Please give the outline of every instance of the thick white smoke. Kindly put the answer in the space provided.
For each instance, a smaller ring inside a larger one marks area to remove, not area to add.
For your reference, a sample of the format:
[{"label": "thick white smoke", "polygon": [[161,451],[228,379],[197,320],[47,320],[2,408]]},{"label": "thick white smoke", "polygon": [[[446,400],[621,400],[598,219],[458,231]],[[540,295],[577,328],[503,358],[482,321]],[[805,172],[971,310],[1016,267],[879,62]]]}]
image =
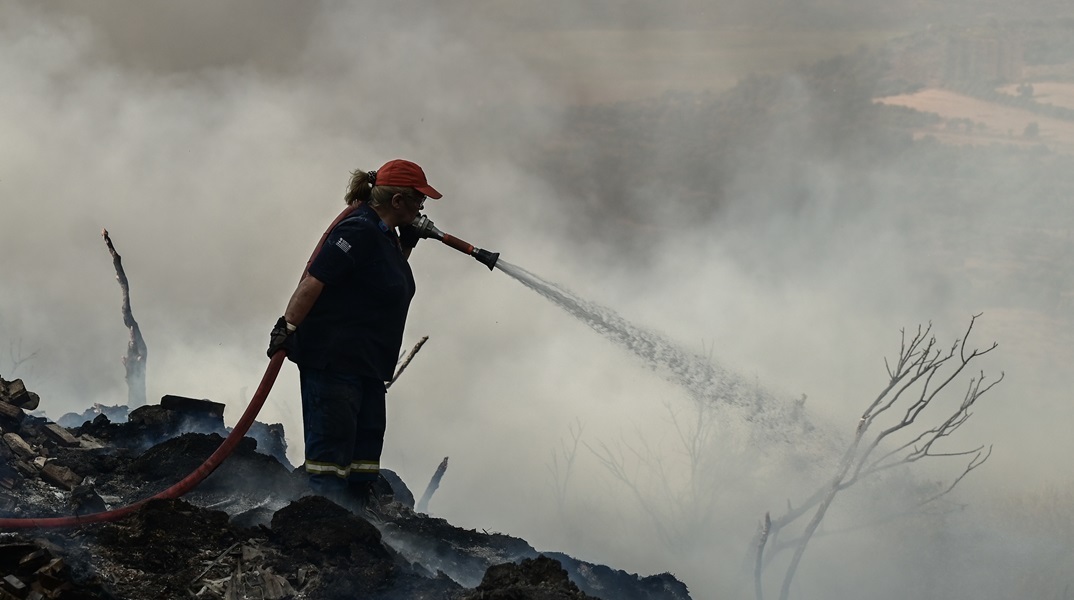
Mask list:
[{"label": "thick white smoke", "polygon": [[[976,340],[1002,344],[988,371],[1008,370],[1008,379],[960,435],[997,445],[992,462],[965,483],[980,498],[1002,498],[1005,487],[1035,487],[1053,479],[1069,419],[1068,395],[1049,376],[1070,358],[1070,327],[1032,321],[954,283],[922,278],[922,227],[935,217],[929,208],[906,203],[898,172],[867,172],[817,156],[787,157],[780,132],[765,132],[770,163],[798,165],[798,176],[774,170],[772,186],[812,200],[793,214],[743,176],[724,183],[728,207],[712,222],[676,213],[675,181],[623,192],[623,203],[647,207],[645,226],[662,234],[642,260],[570,233],[586,196],[568,197],[537,168],[566,125],[564,114],[573,103],[653,97],[678,89],[722,91],[741,76],[831,54],[890,34],[854,33],[839,48],[828,33],[784,36],[770,30],[716,30],[727,18],[750,19],[766,11],[742,2],[679,1],[660,11],[643,2],[555,3],[556,10],[513,8],[479,0],[443,6],[412,2],[252,2],[5,3],[0,14],[0,376],[17,369],[52,418],[97,402],[114,405],[126,399],[121,358],[127,346],[112,265],[98,232],[107,226],[130,277],[133,308],[149,347],[149,398],[171,393],[227,402],[229,423],[236,419],[264,370],[267,339],[317,238],[340,208],[348,172],[402,156],[420,163],[446,198],[427,207],[438,226],[591,300],[740,376],[790,403],[799,398],[817,423],[850,433],[863,406],[884,385],[883,357],[896,354],[899,328],[935,319],[941,341],[960,335],[971,314],[984,311]],[[548,549],[638,572],[674,571],[702,598],[751,593],[738,578],[749,569],[750,539],[764,511],[777,512],[817,484],[803,466],[772,460],[729,419],[713,420],[701,478],[692,479],[679,436],[693,417],[690,395],[517,282],[434,242],[424,241],[413,258],[419,288],[405,340],[431,339],[391,392],[385,462],[419,492],[444,455],[452,464],[429,508],[459,526],[505,531]],[[831,536],[808,553],[801,578],[803,595],[901,597],[909,566],[940,565],[914,580],[971,595],[1003,569],[1023,567],[975,525],[985,517],[967,510]],[[302,460],[296,371],[288,365],[260,418],[286,425],[294,463]],[[998,243],[997,231],[1025,207],[1018,199],[977,208],[941,234]],[[562,505],[558,504],[549,467],[575,427],[583,431]],[[870,520],[871,495],[862,494],[832,517],[832,530]],[[599,462],[621,451],[645,506]],[[757,39],[798,44],[763,56],[727,49]],[[849,214],[835,192],[846,179],[861,181],[861,203]],[[818,110],[803,89],[801,127],[809,130]],[[606,170],[587,173],[601,187],[619,189]],[[994,182],[1023,181],[1020,172],[1002,172]],[[610,207],[605,231],[621,227]]]}]

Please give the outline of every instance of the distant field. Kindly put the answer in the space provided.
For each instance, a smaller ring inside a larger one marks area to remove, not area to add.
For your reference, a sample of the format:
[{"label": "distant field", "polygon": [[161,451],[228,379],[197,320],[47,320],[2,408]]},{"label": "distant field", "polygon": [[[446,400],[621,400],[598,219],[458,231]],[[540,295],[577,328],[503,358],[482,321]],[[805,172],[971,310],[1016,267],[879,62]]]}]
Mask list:
[{"label": "distant field", "polygon": [[529,68],[578,102],[608,102],[658,96],[669,90],[722,92],[734,86],[738,80],[752,74],[774,73],[854,51],[862,45],[877,46],[897,36],[900,32],[886,31],[834,32],[826,31],[785,31],[729,29],[696,31],[651,30],[638,31],[583,30],[514,33],[499,42],[503,51],[516,55]]},{"label": "distant field", "polygon": [[[1045,144],[1057,151],[1074,153],[1074,122],[1051,118],[1022,109],[1000,105],[941,89],[925,89],[915,93],[881,98],[876,102],[909,107],[924,112],[937,114],[945,119],[968,119],[975,124],[970,132],[963,128],[951,128],[946,123],[924,130],[920,134],[930,134],[947,143],[958,144],[1012,143],[1017,144]],[[1040,133],[1033,137],[1025,136],[1026,128],[1032,123],[1036,123]]]},{"label": "distant field", "polygon": [[[1039,103],[1074,109],[1074,83],[1054,82],[1041,82],[1032,84],[1034,90],[1033,99]],[[1000,92],[1014,96],[1018,96],[1018,84],[1013,84],[999,88]]]}]

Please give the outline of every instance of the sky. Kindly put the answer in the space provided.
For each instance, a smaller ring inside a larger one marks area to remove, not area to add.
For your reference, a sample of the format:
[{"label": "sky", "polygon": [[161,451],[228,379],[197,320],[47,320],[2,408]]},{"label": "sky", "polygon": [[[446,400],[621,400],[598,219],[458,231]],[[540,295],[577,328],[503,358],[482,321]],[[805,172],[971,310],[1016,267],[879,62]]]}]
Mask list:
[{"label": "sky", "polygon": [[[962,334],[972,314],[985,312],[972,338],[985,348],[996,338],[1001,348],[980,363],[991,378],[1005,370],[1008,378],[963,432],[969,445],[995,443],[992,462],[965,482],[970,495],[1005,501],[1007,490],[1069,485],[1054,475],[1056,451],[1071,417],[1066,394],[1046,378],[1069,355],[1067,346],[1038,361],[1048,322],[1020,328],[1010,316],[989,321],[989,300],[915,287],[912,251],[892,258],[877,248],[899,247],[906,230],[871,226],[885,208],[866,209],[848,224],[822,204],[803,217],[771,213],[760,232],[742,229],[767,205],[744,190],[718,222],[680,222],[643,265],[565,238],[571,203],[549,201],[558,190],[534,170],[535,148],[564,126],[563,114],[573,103],[658,95],[660,88],[722,91],[755,68],[737,63],[707,33],[712,16],[677,34],[699,3],[680,2],[674,23],[656,24],[637,2],[600,11],[556,12],[557,18],[477,1],[440,7],[417,2],[153,2],[4,3],[0,21],[0,375],[23,377],[50,417],[127,399],[121,360],[126,348],[119,289],[100,231],[108,228],[130,280],[133,311],[148,345],[148,398],[174,394],[225,401],[229,423],[238,418],[264,370],[267,340],[319,235],[340,209],[348,174],[401,156],[418,162],[445,197],[426,206],[436,225],[603,306],[787,401],[806,396],[810,417],[822,430],[850,432],[864,403],[884,385],[883,359],[898,352],[899,330],[932,320],[944,346]],[[411,258],[418,284],[403,346],[431,338],[389,395],[389,423],[383,465],[398,472],[418,496],[444,455],[451,466],[429,509],[457,525],[518,535],[538,547],[644,574],[671,570],[702,598],[735,591],[758,519],[816,484],[818,464],[796,465],[794,448],[752,449],[750,426],[736,414],[701,415],[713,429],[703,489],[692,489],[678,434],[696,417],[689,393],[509,277],[427,240]],[[741,255],[767,252],[764,243],[803,239],[838,259],[775,278]],[[992,538],[947,513],[885,535],[932,535],[939,521],[950,525],[950,535],[918,556],[910,543],[889,547],[891,565],[912,565],[965,541]],[[302,462],[297,369],[287,364],[259,419],[285,423],[293,463]],[[876,537],[850,533],[845,544],[811,549],[803,585],[838,593],[827,568],[875,548]],[[678,512],[665,490],[719,501],[711,510]],[[644,506],[662,509],[679,551],[661,544]],[[826,163],[809,180],[820,197],[848,167]],[[635,487],[623,486],[599,460],[622,452]],[[844,49],[804,37],[792,54],[821,56]],[[999,553],[951,565],[967,575],[1007,559]],[[868,567],[862,576],[898,590],[898,570]],[[852,525],[875,497],[848,501],[843,518]],[[571,455],[574,467],[559,505],[554,481]],[[890,189],[889,172],[864,176],[878,189]],[[924,478],[950,476],[923,468]],[[1070,340],[1069,326],[1052,339]]]}]

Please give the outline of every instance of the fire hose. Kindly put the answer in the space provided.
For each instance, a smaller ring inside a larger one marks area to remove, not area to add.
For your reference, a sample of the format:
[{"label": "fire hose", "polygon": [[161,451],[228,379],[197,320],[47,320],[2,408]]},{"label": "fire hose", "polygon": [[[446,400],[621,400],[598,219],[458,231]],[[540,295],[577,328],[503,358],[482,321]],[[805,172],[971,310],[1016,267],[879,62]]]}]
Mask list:
[{"label": "fire hose", "polygon": [[92,514],[49,518],[0,518],[0,530],[36,528],[53,528],[79,526],[94,523],[116,520],[134,513],[143,505],[151,500],[174,499],[186,494],[199,484],[223,463],[246,434],[264,403],[276,379],[285,357],[285,352],[281,350],[274,355],[268,365],[261,381],[246,410],[222,444],[217,449],[203,464],[185,478],[163,491],[151,497],[117,509]]},{"label": "fire hose", "polygon": [[[206,461],[186,477],[163,491],[151,497],[113,510],[83,515],[37,518],[33,517],[13,518],[0,518],[0,531],[19,529],[77,527],[89,524],[116,520],[133,514],[149,501],[179,498],[193,489],[218,468],[232,452],[248,431],[265,402],[281,368],[286,353],[281,349],[272,356],[260,383],[243,415],[224,441]],[[414,223],[422,237],[438,239],[447,245],[465,254],[473,256],[492,270],[500,254],[476,248],[472,245],[437,229],[426,216],[419,216]]]}]

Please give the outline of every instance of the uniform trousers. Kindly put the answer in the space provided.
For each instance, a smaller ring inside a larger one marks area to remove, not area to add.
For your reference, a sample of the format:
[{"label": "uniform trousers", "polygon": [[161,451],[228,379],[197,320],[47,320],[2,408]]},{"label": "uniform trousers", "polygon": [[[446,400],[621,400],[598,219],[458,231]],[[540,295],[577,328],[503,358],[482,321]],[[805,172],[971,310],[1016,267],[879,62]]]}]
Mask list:
[{"label": "uniform trousers", "polygon": [[305,469],[308,475],[310,488],[316,493],[328,497],[339,497],[357,489],[366,489],[378,476],[386,426],[385,387],[384,382],[376,378],[342,374],[324,370],[300,368],[305,450]]}]

